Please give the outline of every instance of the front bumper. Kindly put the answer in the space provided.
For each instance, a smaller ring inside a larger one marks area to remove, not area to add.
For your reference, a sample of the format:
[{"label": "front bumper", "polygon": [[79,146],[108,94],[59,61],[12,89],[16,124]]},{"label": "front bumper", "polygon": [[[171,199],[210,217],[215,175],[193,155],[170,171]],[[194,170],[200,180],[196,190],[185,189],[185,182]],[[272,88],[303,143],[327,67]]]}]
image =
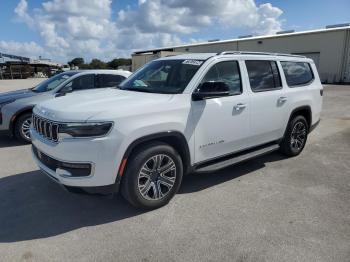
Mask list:
[{"label": "front bumper", "polygon": [[[116,157],[118,152],[118,142],[109,137],[85,139],[69,139],[66,141],[55,143],[44,138],[32,129],[31,134],[32,142],[33,146],[32,153],[33,158],[41,170],[56,182],[70,189],[71,187],[75,188],[79,187],[91,193],[100,193],[99,191],[107,192],[112,191],[111,193],[117,191],[119,183],[117,176],[120,160]],[[83,176],[71,176],[70,170],[59,163],[84,164],[90,163],[91,167],[91,172]],[[46,159],[39,159],[37,150],[40,154],[45,155],[52,162],[44,161]]]}]

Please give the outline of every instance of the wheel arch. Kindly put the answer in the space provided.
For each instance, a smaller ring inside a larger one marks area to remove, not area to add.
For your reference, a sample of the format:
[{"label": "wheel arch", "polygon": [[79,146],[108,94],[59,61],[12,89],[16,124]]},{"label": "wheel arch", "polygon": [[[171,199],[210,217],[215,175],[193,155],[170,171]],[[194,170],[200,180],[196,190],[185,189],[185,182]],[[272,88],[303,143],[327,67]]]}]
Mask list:
[{"label": "wheel arch", "polygon": [[296,108],[292,110],[288,123],[294,116],[299,115],[304,116],[307,121],[309,130],[311,128],[312,124],[312,111],[310,106],[308,105],[304,105],[306,106],[301,106]]},{"label": "wheel arch", "polygon": [[[185,137],[181,132],[177,131],[168,131],[166,132],[162,132],[149,135],[139,138],[132,142],[128,147],[124,154],[121,165],[123,170],[125,164],[122,162],[126,161],[127,162],[130,155],[141,146],[154,141],[163,142],[173,147],[180,154],[183,164],[185,174],[191,170],[191,159],[189,147],[187,141]],[[125,171],[120,169],[117,178],[116,182],[120,182],[122,177],[119,173]]]},{"label": "wheel arch", "polygon": [[34,106],[32,105],[33,106],[28,106],[23,108],[19,110],[14,114],[13,115],[10,120],[10,124],[9,128],[11,135],[14,135],[15,126],[16,122],[19,118],[21,116],[24,114],[28,113],[32,113]]}]

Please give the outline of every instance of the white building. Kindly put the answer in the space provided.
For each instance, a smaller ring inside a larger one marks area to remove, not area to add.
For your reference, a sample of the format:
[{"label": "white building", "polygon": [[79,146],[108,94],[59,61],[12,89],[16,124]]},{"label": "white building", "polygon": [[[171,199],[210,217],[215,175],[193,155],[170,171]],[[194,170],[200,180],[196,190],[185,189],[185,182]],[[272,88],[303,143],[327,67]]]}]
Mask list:
[{"label": "white building", "polygon": [[261,36],[243,36],[237,39],[223,40],[214,40],[203,43],[198,43],[176,46],[137,51],[132,56],[132,70],[135,70],[149,61],[160,57],[189,52],[196,53],[201,52],[212,53],[224,51],[244,51],[267,52],[286,53],[303,55],[314,59],[319,71],[323,83],[350,83],[350,24],[343,24],[341,25],[327,26],[326,29],[315,30],[299,32],[289,31],[279,32],[275,35]]}]

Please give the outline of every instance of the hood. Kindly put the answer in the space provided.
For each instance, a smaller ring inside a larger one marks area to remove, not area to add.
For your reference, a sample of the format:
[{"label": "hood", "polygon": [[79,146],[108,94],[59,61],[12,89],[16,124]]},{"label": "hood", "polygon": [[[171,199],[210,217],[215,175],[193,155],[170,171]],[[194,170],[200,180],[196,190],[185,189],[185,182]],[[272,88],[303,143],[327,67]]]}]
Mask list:
[{"label": "hood", "polygon": [[98,115],[102,115],[114,118],[120,116],[125,116],[129,114],[144,113],[150,110],[159,110],[159,108],[166,105],[172,97],[174,95],[147,93],[141,92],[127,91],[116,89],[102,89],[98,90],[81,91],[62,97],[49,100],[37,105],[34,110],[35,113],[52,120],[61,121],[86,121]]},{"label": "hood", "polygon": [[21,89],[23,90],[19,90],[3,93],[0,94],[0,103],[5,102],[11,100],[15,100],[23,98],[31,97],[36,95],[38,94],[34,92],[29,89]]}]

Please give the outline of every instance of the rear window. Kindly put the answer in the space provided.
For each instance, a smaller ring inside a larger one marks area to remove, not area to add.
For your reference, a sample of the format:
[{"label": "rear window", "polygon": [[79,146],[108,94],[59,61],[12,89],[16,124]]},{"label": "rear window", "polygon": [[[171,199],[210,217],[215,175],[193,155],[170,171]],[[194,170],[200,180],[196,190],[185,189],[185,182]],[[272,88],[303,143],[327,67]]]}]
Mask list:
[{"label": "rear window", "polygon": [[310,64],[305,62],[296,62],[284,61],[286,62],[281,62],[282,67],[285,75],[288,86],[293,87],[304,85],[305,85],[311,82],[314,78],[313,72],[312,72]]}]

